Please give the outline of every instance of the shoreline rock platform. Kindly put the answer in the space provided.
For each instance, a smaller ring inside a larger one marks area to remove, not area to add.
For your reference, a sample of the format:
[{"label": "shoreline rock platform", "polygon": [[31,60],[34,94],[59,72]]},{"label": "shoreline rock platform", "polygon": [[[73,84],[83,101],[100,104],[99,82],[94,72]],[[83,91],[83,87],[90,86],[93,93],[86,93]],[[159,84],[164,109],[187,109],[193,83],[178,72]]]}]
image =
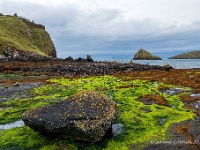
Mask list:
[{"label": "shoreline rock platform", "polygon": [[170,66],[147,65],[143,64],[138,64],[130,62],[129,63],[109,62],[88,62],[87,60],[81,59],[68,61],[63,59],[50,59],[48,60],[42,60],[34,62],[32,61],[4,61],[0,62],[0,72],[3,73],[14,73],[26,75],[43,75],[54,76],[73,77],[99,75],[112,74],[120,71],[129,72],[136,71],[159,70],[168,71],[173,68]]}]

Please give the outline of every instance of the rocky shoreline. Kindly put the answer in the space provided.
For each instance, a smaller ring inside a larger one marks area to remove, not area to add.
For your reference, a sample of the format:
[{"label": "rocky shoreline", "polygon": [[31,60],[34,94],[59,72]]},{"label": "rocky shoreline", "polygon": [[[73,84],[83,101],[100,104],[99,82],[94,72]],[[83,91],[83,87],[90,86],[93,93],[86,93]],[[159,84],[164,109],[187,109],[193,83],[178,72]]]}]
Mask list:
[{"label": "rocky shoreline", "polygon": [[138,64],[130,62],[130,63],[108,62],[92,62],[88,61],[85,59],[70,60],[60,59],[46,59],[44,60],[38,61],[38,60],[34,62],[32,61],[1,61],[0,64],[0,72],[3,73],[17,73],[25,75],[37,75],[44,74],[46,75],[55,76],[59,75],[67,77],[78,76],[85,76],[100,75],[111,74],[115,73],[119,71],[128,72],[136,71],[159,70],[168,71],[173,68],[170,66],[147,65]]},{"label": "rocky shoreline", "polygon": [[[181,87],[189,87],[190,89],[186,90],[176,89],[167,89],[161,86],[158,88],[161,93],[166,93],[170,96],[172,90],[176,95],[183,94],[180,98],[184,105],[183,107],[191,111],[196,115],[194,120],[189,120],[169,126],[168,130],[166,134],[172,136],[167,139],[158,141],[158,140],[151,141],[144,150],[159,149],[192,149],[199,149],[200,147],[198,139],[200,135],[199,132],[200,109],[199,105],[200,81],[200,69],[174,69],[169,66],[162,66],[144,65],[132,63],[106,62],[101,62],[89,61],[85,59],[78,59],[74,60],[64,59],[48,59],[50,60],[24,61],[17,61],[11,60],[7,61],[5,60],[0,62],[0,70],[1,76],[0,85],[0,94],[5,95],[0,99],[0,104],[2,104],[13,95],[16,96],[28,98],[32,96],[28,91],[35,87],[39,87],[42,85],[48,85],[53,86],[53,83],[48,83],[47,79],[54,78],[71,78],[75,79],[80,78],[105,75],[111,75],[118,78],[124,77],[124,81],[135,80],[144,80],[150,84],[146,85],[142,88],[148,88],[152,84],[152,89],[157,86],[156,83],[161,82],[168,85],[175,85]],[[147,95],[140,97],[142,102],[147,106],[155,103],[164,107],[171,107],[168,102],[166,106],[162,98],[157,95]],[[143,86],[135,84],[136,85],[122,85],[117,88],[120,89],[126,88],[127,90],[133,86],[137,89],[137,86]],[[188,142],[192,141],[192,143],[186,144],[182,143],[174,144],[165,143],[169,141],[175,142],[177,141]],[[196,97],[185,95],[183,93],[196,93]],[[2,109],[12,109],[13,106],[9,107],[2,105]],[[131,145],[132,148],[137,148],[141,146],[137,145]],[[147,113],[151,113],[147,108],[143,108]],[[161,119],[158,123],[162,123],[166,121]]]}]

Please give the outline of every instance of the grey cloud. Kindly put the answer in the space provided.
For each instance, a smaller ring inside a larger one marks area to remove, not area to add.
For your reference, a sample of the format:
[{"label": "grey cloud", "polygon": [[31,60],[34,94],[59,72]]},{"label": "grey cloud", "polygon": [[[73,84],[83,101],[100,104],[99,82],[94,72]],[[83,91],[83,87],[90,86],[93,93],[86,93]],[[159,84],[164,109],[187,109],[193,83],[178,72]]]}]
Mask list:
[{"label": "grey cloud", "polygon": [[118,9],[106,9],[88,10],[84,10],[74,5],[64,5],[59,7],[43,6],[35,4],[4,1],[0,6],[0,10],[7,14],[12,14],[17,13],[22,16],[33,20],[37,23],[44,24],[47,30],[50,34],[57,48],[58,56],[61,57],[71,55],[74,53],[78,54],[90,52],[95,53],[101,51],[106,53],[110,52],[121,53],[129,53],[140,48],[144,48],[154,52],[165,52],[182,51],[188,49],[200,49],[199,41],[200,37],[200,20],[183,24],[178,24],[175,22],[162,22],[158,20],[148,18],[132,19],[126,19],[124,12]]}]

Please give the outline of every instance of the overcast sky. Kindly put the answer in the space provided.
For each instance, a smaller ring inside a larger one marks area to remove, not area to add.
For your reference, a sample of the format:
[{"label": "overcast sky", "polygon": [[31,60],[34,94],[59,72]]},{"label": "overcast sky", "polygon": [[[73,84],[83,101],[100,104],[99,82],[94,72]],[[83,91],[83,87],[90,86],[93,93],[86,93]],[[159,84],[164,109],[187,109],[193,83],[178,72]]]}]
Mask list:
[{"label": "overcast sky", "polygon": [[64,58],[70,56],[74,57],[81,56],[85,56],[86,54],[97,55],[116,55],[132,57],[138,49],[143,48],[153,53],[162,57],[170,57],[171,55],[193,50],[200,50],[200,17],[199,13],[200,5],[200,0],[0,0],[0,12],[4,14],[8,14],[12,15],[16,12],[20,16],[25,17],[37,23],[45,25],[56,47],[58,57]]}]

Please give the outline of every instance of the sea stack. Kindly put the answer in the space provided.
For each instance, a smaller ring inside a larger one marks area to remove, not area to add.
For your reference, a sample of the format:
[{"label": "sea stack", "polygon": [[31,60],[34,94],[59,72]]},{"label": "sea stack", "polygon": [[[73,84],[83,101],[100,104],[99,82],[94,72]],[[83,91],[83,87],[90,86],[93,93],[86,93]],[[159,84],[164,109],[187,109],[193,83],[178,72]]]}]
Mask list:
[{"label": "sea stack", "polygon": [[153,55],[149,52],[147,50],[141,49],[139,50],[138,50],[136,54],[135,54],[133,59],[136,60],[162,60],[160,57]]}]

